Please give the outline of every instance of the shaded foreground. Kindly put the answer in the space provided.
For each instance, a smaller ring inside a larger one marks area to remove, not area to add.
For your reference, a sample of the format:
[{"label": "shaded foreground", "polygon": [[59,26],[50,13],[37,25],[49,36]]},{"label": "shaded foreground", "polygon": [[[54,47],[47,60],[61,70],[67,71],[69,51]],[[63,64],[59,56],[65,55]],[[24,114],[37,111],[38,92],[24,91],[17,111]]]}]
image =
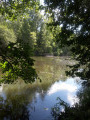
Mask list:
[{"label": "shaded foreground", "polygon": [[[90,91],[90,87],[85,87],[80,90],[82,91],[79,91],[77,97],[78,95],[79,101],[79,102],[74,104],[72,107],[68,106],[70,105],[64,102],[64,101],[59,98],[57,99],[59,100],[57,104],[53,107],[52,111],[52,115],[53,115],[55,120],[90,120],[90,93],[89,95]],[[64,110],[62,112],[61,108],[62,106]]]}]

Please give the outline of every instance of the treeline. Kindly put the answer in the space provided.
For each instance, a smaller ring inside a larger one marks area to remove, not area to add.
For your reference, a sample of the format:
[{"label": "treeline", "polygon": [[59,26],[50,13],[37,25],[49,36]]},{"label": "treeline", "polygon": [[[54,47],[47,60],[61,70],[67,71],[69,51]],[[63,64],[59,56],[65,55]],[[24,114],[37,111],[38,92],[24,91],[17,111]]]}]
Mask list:
[{"label": "treeline", "polygon": [[40,11],[31,10],[29,11],[29,15],[28,17],[24,17],[22,18],[18,17],[17,20],[12,21],[8,20],[5,21],[3,17],[1,15],[0,18],[0,38],[3,42],[4,40],[6,45],[6,42],[16,42],[22,45],[24,49],[27,49],[27,53],[28,51],[31,55],[36,56],[55,55],[54,56],[66,55],[70,55],[70,52],[69,47],[60,48],[59,44],[56,41],[57,37],[56,37],[59,33],[61,28],[59,27],[61,26],[53,27],[52,31],[51,32],[50,27],[47,26],[47,22],[48,23],[53,19],[47,19],[47,17],[40,14]]}]

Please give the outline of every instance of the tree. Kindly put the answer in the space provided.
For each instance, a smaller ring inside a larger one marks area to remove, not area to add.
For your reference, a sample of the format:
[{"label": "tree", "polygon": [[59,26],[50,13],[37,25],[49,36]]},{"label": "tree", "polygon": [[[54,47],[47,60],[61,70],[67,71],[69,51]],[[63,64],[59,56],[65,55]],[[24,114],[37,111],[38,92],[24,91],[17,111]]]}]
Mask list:
[{"label": "tree", "polygon": [[52,32],[48,29],[51,29],[47,27],[46,23],[47,23],[51,20],[49,20],[45,18],[44,17],[44,16],[40,14],[40,11],[35,12],[34,8],[33,10],[28,10],[29,16],[25,18],[22,18],[24,19],[18,18],[17,20],[10,23],[9,22],[9,27],[13,28],[13,30],[14,30],[17,37],[17,41],[21,44],[23,44],[21,45],[25,48],[27,47],[24,47],[28,45],[28,49],[29,48],[27,52],[32,49],[35,56],[36,55],[45,55],[49,54],[60,55],[61,51],[57,43],[56,44],[56,40],[54,36],[59,33],[58,32],[58,31],[60,28],[59,26],[55,28],[57,29]]},{"label": "tree", "polygon": [[53,36],[49,30],[48,30],[46,25],[43,21],[41,24],[40,30],[38,31],[37,42],[35,51],[37,55],[44,55],[48,54],[52,52],[52,48],[51,44]]},{"label": "tree", "polygon": [[[4,74],[1,80],[0,79],[0,83],[4,82],[5,83],[11,83],[15,81],[18,77],[20,77],[26,82],[31,82],[35,81],[35,80],[37,77],[37,75],[34,68],[32,67],[34,64],[33,62],[35,61],[31,58],[30,57],[31,53],[30,56],[27,51],[28,47],[27,49],[24,49],[22,45],[14,40],[14,41],[15,42],[11,42],[13,38],[14,39],[15,39],[15,37],[13,33],[11,33],[11,32],[7,27],[7,29],[4,27],[2,27],[1,30],[2,30],[0,36],[0,54],[1,58],[0,62],[0,66],[2,69],[2,71]],[[9,38],[11,38],[11,41],[8,42],[10,43],[7,43],[8,39],[10,40]],[[4,30],[4,36],[3,36],[2,32],[3,33]],[[7,33],[8,30],[8,35]],[[4,41],[7,40],[6,42]]]},{"label": "tree", "polygon": [[[57,99],[58,101],[54,106],[52,109],[52,112],[51,113],[54,118],[54,120],[78,120],[76,119],[81,120],[89,120],[90,118],[90,109],[89,105],[90,107],[90,101],[89,103],[90,99],[90,87],[87,87],[83,89],[79,91],[78,90],[78,95],[77,95],[79,99],[78,103],[76,103],[72,106],[71,106],[59,98]],[[61,109],[63,108],[64,110],[62,111]]]},{"label": "tree", "polygon": [[[75,60],[76,60],[79,62],[75,65],[71,66],[71,70],[70,72],[66,72],[73,76],[78,75],[76,76],[80,76],[83,79],[90,80],[90,13],[90,4],[89,0],[55,0],[57,1],[51,0],[45,0],[45,3],[48,5],[47,10],[49,10],[51,13],[52,18],[53,16],[53,22],[50,24],[55,26],[57,25],[61,25],[61,30],[59,34],[60,37],[58,37],[57,41],[61,46],[65,46],[66,45],[71,47],[71,50]],[[82,70],[79,69],[82,68]]]},{"label": "tree", "polygon": [[0,25],[0,54],[1,56],[4,50],[5,52],[5,49],[9,42],[15,43],[16,39],[16,37],[13,31],[13,30],[7,28],[5,25],[1,24]]},{"label": "tree", "polygon": [[22,18],[24,15],[24,17],[28,15],[25,13],[29,10],[33,9],[34,7],[36,11],[38,8],[38,4],[39,4],[38,0],[1,0],[0,5],[0,13],[7,19],[13,20],[17,19],[18,16]]},{"label": "tree", "polygon": [[[7,26],[6,27],[2,26],[1,25],[0,34],[0,66],[2,68],[3,76],[1,80],[0,79],[0,83],[11,83],[15,81],[18,77],[20,77],[26,82],[32,82],[36,80],[37,76],[35,69],[33,68],[34,62],[34,61],[31,57],[32,52],[28,52],[29,47],[28,44],[24,46],[17,41],[17,38],[13,32],[12,33],[10,32],[14,30],[9,30]],[[7,1],[2,0],[1,4],[0,5],[0,14],[3,15],[6,21],[8,20],[9,22],[13,20],[17,19],[18,14],[21,16],[19,17],[23,17],[24,14],[27,15],[23,12],[25,12],[27,7],[27,9],[34,7],[35,4],[36,6],[36,2],[34,1],[27,0],[15,1],[11,0]],[[16,41],[12,42],[13,38],[14,35],[16,39]],[[2,46],[4,46],[3,48],[2,50]]]}]

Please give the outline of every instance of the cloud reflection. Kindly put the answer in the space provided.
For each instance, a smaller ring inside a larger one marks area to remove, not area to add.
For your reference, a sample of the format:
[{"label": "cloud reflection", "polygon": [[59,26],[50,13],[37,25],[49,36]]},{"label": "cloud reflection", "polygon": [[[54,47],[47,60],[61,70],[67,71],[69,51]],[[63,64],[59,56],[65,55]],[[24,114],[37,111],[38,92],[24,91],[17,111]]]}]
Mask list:
[{"label": "cloud reflection", "polygon": [[70,106],[74,105],[74,104],[79,102],[79,98],[78,97],[77,98],[75,94],[74,98],[72,94],[68,94],[67,97],[68,100],[70,104]]},{"label": "cloud reflection", "polygon": [[76,93],[78,89],[80,86],[78,85],[76,80],[78,79],[74,78],[69,78],[65,81],[67,82],[63,82],[61,81],[57,82],[53,85],[52,85],[47,94],[49,95],[47,96],[51,96],[57,93],[58,92],[60,92],[60,96],[57,97],[60,97],[62,100],[62,91],[65,92],[66,96],[65,94],[66,98],[65,96],[67,102],[71,105],[69,106],[75,105],[73,104],[77,102],[80,100],[76,97]]},{"label": "cloud reflection", "polygon": [[68,90],[66,91],[73,93],[71,92],[76,92],[77,90],[77,86],[73,85],[75,84],[70,84],[66,82],[60,82],[62,81],[58,82],[57,82],[53,85],[52,86],[48,92],[48,95],[51,95],[61,90]]}]

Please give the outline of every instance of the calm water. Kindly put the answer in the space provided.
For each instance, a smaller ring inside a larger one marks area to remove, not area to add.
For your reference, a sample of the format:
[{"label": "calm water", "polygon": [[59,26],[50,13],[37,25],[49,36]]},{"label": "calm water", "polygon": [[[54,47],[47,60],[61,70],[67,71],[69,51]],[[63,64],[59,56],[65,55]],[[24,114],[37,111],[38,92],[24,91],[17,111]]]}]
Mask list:
[{"label": "calm water", "polygon": [[51,115],[51,109],[57,102],[57,97],[59,97],[63,100],[68,103],[72,106],[75,103],[73,102],[78,102],[78,98],[76,96],[77,91],[81,88],[80,79],[76,77],[77,78],[70,78],[72,77],[67,78],[65,75],[65,70],[67,70],[66,65],[69,64],[74,64],[74,61],[72,61],[66,58],[52,57],[34,57],[35,61],[35,67],[38,74],[42,81],[40,84],[39,80],[32,84],[26,84],[21,80],[18,81],[17,84],[9,85],[4,85],[0,87],[0,96],[3,97],[4,100],[1,99],[0,105],[2,108],[2,103],[4,109],[0,111],[0,116],[2,120],[10,120],[12,119],[19,120],[19,118],[21,118],[20,120],[51,120],[53,119]]}]

